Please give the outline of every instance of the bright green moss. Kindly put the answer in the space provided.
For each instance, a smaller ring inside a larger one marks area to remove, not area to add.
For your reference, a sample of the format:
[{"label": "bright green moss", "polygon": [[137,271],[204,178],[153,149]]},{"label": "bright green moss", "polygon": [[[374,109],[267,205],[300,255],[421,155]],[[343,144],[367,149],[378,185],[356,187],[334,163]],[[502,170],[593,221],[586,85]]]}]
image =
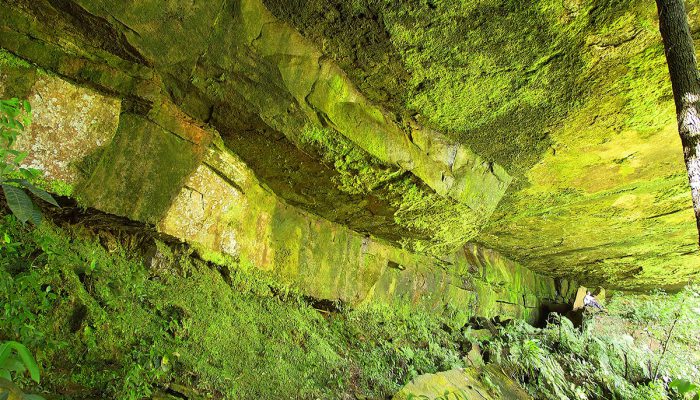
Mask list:
[{"label": "bright green moss", "polygon": [[307,126],[302,133],[301,138],[302,142],[313,145],[321,150],[324,161],[330,164],[340,174],[336,180],[339,189],[349,194],[362,194],[370,192],[405,172],[397,168],[389,168],[382,165],[367,153],[342,136],[328,129],[323,129],[313,126]]},{"label": "bright green moss", "polygon": [[19,68],[32,68],[32,65],[25,60],[16,56],[4,49],[0,48],[0,65],[8,67]]},{"label": "bright green moss", "polygon": [[448,198],[425,191],[409,180],[403,180],[390,185],[389,190],[394,196],[394,204],[397,208],[394,218],[397,224],[407,227],[417,232],[424,232],[429,239],[407,239],[403,241],[404,245],[413,251],[424,252],[438,256],[442,254],[449,254],[475,236],[480,225],[475,213],[466,205],[458,203]]},{"label": "bright green moss", "polygon": [[394,209],[394,223],[412,233],[401,241],[404,246],[414,251],[438,255],[448,254],[474,237],[481,223],[475,212],[468,206],[457,202],[448,197],[441,196],[429,189],[403,170],[384,166],[348,140],[333,131],[310,126],[303,131],[301,138],[302,142],[316,147],[320,152],[325,162],[331,165],[339,174],[336,180],[339,189],[345,192],[355,194],[372,194],[388,202]]},{"label": "bright green moss", "polygon": [[[160,242],[146,245],[146,257],[140,240],[118,241],[104,231],[98,237],[79,229],[62,230],[48,224],[29,232],[8,217],[2,220],[0,234],[11,241],[0,248],[0,298],[6,311],[0,325],[0,336],[24,342],[33,350],[42,366],[42,389],[59,396],[81,399],[103,398],[136,399],[150,397],[159,387],[184,388],[195,398],[257,399],[262,398],[340,398],[350,396],[372,398],[387,398],[415,375],[463,366],[458,356],[463,333],[449,312],[431,314],[409,306],[373,306],[333,313],[319,312],[292,288],[281,286],[271,276],[239,264],[211,265],[189,255],[190,250],[174,248]],[[31,267],[24,260],[32,259]]]},{"label": "bright green moss", "polygon": [[622,111],[627,115],[625,122],[626,127],[645,133],[656,133],[672,122],[675,116],[675,110],[673,102],[669,101],[672,91],[662,44],[660,43],[655,46],[646,49],[629,60],[627,73],[617,82],[616,86],[626,99],[627,103]]},{"label": "bright green moss", "polygon": [[38,179],[37,185],[47,191],[56,195],[61,196],[71,197],[75,189],[73,185],[59,179],[50,179],[52,180]]},{"label": "bright green moss", "polygon": [[[544,0],[529,2],[440,1],[404,3],[379,0],[363,0],[350,3],[310,1],[302,8],[291,7],[283,1],[266,0],[265,4],[279,17],[290,21],[307,37],[311,38],[348,73],[351,79],[369,99],[401,115],[416,114],[415,118],[442,131],[468,145],[478,154],[505,167],[508,172],[522,180],[527,170],[538,162],[550,147],[552,133],[568,115],[582,105],[581,99],[598,97],[620,78],[616,62],[631,58],[650,45],[646,38],[653,27],[654,4],[632,0],[579,2]],[[645,110],[654,102],[646,94],[657,85],[651,87],[627,87],[630,96],[646,102]],[[632,123],[648,124],[652,114],[635,110],[638,116],[647,115],[646,120]],[[644,79],[636,79],[637,85],[643,85]]]}]

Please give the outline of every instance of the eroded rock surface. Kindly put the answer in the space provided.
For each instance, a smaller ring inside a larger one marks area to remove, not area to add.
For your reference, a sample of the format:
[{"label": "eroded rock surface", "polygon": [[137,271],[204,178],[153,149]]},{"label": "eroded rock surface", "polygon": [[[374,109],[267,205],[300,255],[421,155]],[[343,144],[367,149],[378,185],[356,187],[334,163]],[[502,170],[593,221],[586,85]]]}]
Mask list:
[{"label": "eroded rock surface", "polygon": [[[536,270],[554,276],[572,276],[583,281],[623,288],[674,287],[696,277],[699,253],[681,147],[675,125],[675,112],[654,2],[637,0],[611,1],[563,1],[542,0],[506,3],[476,1],[450,2],[319,1],[264,0],[274,14],[295,26],[330,58],[336,61],[371,100],[444,132],[473,149],[485,159],[499,163],[515,178],[510,190],[476,241],[498,250]],[[696,2],[686,2],[696,48],[700,50],[700,8]]]}]

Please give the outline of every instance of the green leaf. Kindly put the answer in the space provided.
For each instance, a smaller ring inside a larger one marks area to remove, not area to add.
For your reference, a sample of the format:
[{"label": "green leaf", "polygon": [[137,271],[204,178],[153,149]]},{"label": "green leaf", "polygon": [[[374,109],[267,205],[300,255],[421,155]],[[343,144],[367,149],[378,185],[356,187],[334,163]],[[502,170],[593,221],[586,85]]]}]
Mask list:
[{"label": "green leaf", "polygon": [[22,176],[26,179],[32,179],[36,176],[34,174],[31,170],[25,168],[21,168],[19,169]]},{"label": "green leaf", "polygon": [[[0,377],[9,381],[12,381],[12,378],[10,373],[11,372],[6,370],[0,369]],[[1,395],[0,394],[0,399],[2,399]]]},{"label": "green leaf", "polygon": [[15,157],[13,161],[18,164],[22,162],[27,157],[28,153],[26,152],[17,152],[17,154],[15,154]]},{"label": "green leaf", "polygon": [[[0,393],[0,400],[8,400],[10,393],[11,392],[2,392],[4,393]],[[0,377],[2,377],[2,371],[0,371]],[[9,378],[8,380],[10,380]]]},{"label": "green leaf", "polygon": [[0,347],[0,364],[3,364],[9,357],[11,353],[11,349],[9,345],[9,341],[8,343],[3,343]]},{"label": "green leaf", "polygon": [[4,193],[9,207],[13,214],[23,223],[30,221],[37,226],[41,223],[42,217],[41,211],[38,208],[29,197],[22,189],[12,186],[3,184],[2,187]]},{"label": "green leaf", "polygon": [[45,400],[45,398],[41,396],[34,394],[23,394],[22,396],[22,400]]},{"label": "green leaf", "polygon": [[14,341],[10,341],[5,343],[5,345],[13,349],[17,352],[28,371],[29,371],[31,379],[40,384],[40,371],[38,366],[34,358],[31,353],[23,344]]},{"label": "green leaf", "polygon": [[28,100],[24,100],[23,103],[24,108],[27,112],[31,113],[31,105]]},{"label": "green leaf", "polygon": [[52,195],[45,191],[37,187],[26,181],[21,182],[21,184],[33,193],[37,197],[55,206],[60,208],[60,206]]},{"label": "green leaf", "polygon": [[13,357],[10,357],[1,364],[0,365],[0,369],[12,372],[23,373],[26,369],[23,363],[19,360]]},{"label": "green leaf", "polygon": [[669,387],[675,388],[681,395],[685,394],[693,390],[698,389],[698,386],[693,384],[689,381],[684,379],[675,379],[669,383]]}]

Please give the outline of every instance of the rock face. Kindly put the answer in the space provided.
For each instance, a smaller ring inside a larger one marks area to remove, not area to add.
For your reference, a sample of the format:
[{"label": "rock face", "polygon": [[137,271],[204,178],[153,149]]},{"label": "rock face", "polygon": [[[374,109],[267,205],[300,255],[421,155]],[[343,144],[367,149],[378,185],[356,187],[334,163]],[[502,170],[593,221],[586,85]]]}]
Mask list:
[{"label": "rock face", "polygon": [[[4,9],[3,47],[50,70],[129,100],[125,112],[152,116],[168,104],[217,129],[228,148],[237,153],[274,192],[294,205],[356,230],[397,242],[404,239],[417,248],[436,247],[435,254],[454,249],[475,236],[493,212],[512,179],[499,165],[484,161],[465,146],[433,130],[414,125],[403,129],[397,116],[378,107],[364,97],[336,64],[322,57],[320,52],[291,27],[275,18],[260,1],[250,0],[231,2],[201,2],[188,7],[151,4],[105,6],[97,2],[29,2]],[[414,206],[418,202],[436,204],[435,210]],[[66,39],[72,43],[71,49],[66,48]]]},{"label": "rock face", "polygon": [[[27,131],[20,145],[35,155],[28,163],[58,168],[46,168],[46,178],[79,199],[82,204],[156,225],[159,230],[193,244],[202,255],[215,261],[227,256],[269,272],[283,281],[296,285],[313,298],[343,301],[355,305],[371,301],[412,303],[432,307],[450,306],[472,315],[503,316],[536,319],[542,303],[567,301],[570,296],[569,285],[539,276],[491,251],[471,245],[439,258],[402,249],[381,238],[359,233],[290,204],[265,185],[239,156],[231,151],[217,131],[194,120],[169,103],[163,103],[143,115],[128,111],[118,112],[126,102],[68,82],[54,75],[17,62],[14,66],[5,60],[2,80],[6,94],[13,89],[16,76],[25,77],[26,96],[34,101],[35,123]],[[65,104],[68,95],[75,103]],[[79,124],[72,120],[89,121]]]},{"label": "rock face", "polygon": [[[699,256],[688,187],[675,120],[675,112],[654,3],[642,0],[606,1],[565,1],[541,0],[505,3],[474,1],[452,2],[404,2],[319,0],[304,1],[264,0],[276,16],[290,22],[334,59],[371,99],[393,110],[401,111],[467,145],[484,158],[501,164],[515,180],[488,224],[475,240],[499,251],[533,269],[549,275],[575,277],[592,285],[603,284],[620,288],[673,287],[697,276]],[[700,50],[700,7],[697,2],[686,2],[696,46]]]},{"label": "rock face", "polygon": [[[660,41],[654,34],[653,12],[646,3],[627,1],[608,9],[571,2],[538,2],[513,8],[479,5],[391,5],[378,2],[289,2],[250,0],[175,2],[103,2],[91,0],[22,0],[0,4],[0,95],[31,99],[36,123],[18,145],[32,152],[28,162],[43,168],[54,186],[77,197],[85,205],[156,225],[162,231],[192,243],[210,258],[232,256],[303,287],[312,296],[349,302],[408,300],[438,306],[448,303],[486,315],[535,316],[542,303],[568,301],[577,280],[630,288],[679,284],[699,272],[693,218],[665,83]],[[522,265],[556,278],[536,276]]]}]

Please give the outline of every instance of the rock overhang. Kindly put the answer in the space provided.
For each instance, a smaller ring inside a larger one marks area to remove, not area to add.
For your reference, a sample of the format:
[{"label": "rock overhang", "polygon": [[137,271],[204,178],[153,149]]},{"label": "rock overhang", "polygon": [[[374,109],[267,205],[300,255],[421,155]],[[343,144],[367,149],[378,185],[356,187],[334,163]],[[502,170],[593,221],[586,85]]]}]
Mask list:
[{"label": "rock overhang", "polygon": [[[308,32],[290,17],[272,14],[257,0],[157,7],[145,1],[132,10],[129,5],[84,1],[18,2],[19,15],[3,4],[2,47],[61,75],[124,99],[123,111],[158,125],[168,119],[156,116],[158,109],[172,106],[218,130],[226,146],[250,165],[263,183],[290,203],[363,233],[373,234],[421,251],[445,252],[471,239],[498,250],[541,272],[630,288],[676,285],[697,273],[697,253],[688,223],[689,203],[684,200],[682,167],[672,149],[668,102],[663,96],[663,64],[654,26],[653,8],[640,2],[623,2],[608,10],[578,3],[537,10],[536,24],[547,23],[551,42],[542,56],[514,58],[511,67],[503,56],[483,65],[488,77],[502,76],[517,87],[507,105],[498,102],[506,87],[477,85],[479,98],[492,98],[494,109],[508,111],[524,97],[546,106],[553,97],[541,96],[553,82],[538,84],[542,76],[562,77],[565,87],[577,86],[578,103],[558,113],[543,115],[544,126],[515,111],[465,133],[448,125],[415,123],[416,119],[429,121],[428,95],[397,107],[380,88],[382,82],[404,83],[418,74],[442,73],[450,83],[457,74],[472,82],[469,68],[436,64],[442,43],[426,40],[423,46],[436,68],[423,61],[407,75],[389,54],[386,68],[374,59],[378,74],[358,76],[362,57],[346,63],[342,49],[330,43],[315,47]],[[480,25],[467,24],[469,40],[483,36],[500,21],[514,21],[548,1],[541,1],[515,9],[475,9]],[[392,42],[402,57],[411,54],[410,37],[396,35],[411,27],[380,12],[383,39]],[[445,11],[437,10],[423,21],[414,17],[425,13],[412,4],[405,13],[415,22],[432,35]],[[503,45],[506,35],[516,41],[521,26],[505,35],[499,27],[484,44]],[[668,150],[655,155],[643,146],[644,140],[668,144]],[[516,177],[515,186],[488,221],[512,179],[506,170]],[[494,154],[504,145],[509,155],[500,167]],[[485,151],[488,158],[477,157],[466,145]],[[563,42],[581,33],[580,43]],[[638,168],[639,159],[649,163],[653,168]],[[651,83],[642,88],[636,76]],[[303,37],[279,17],[299,28]],[[337,2],[330,2],[328,12],[332,14]],[[691,17],[697,19],[697,9],[691,6]],[[512,130],[512,140],[500,133]],[[612,77],[622,78],[610,87]],[[46,29],[49,20],[55,29]]]},{"label": "rock overhang", "polygon": [[[342,70],[287,24],[276,19],[259,1],[247,0],[236,2],[203,3],[173,10],[144,3],[136,7],[87,1],[61,2],[33,2],[24,6],[25,16],[6,20],[2,45],[18,55],[75,80],[127,98],[125,111],[153,118],[154,111],[171,102],[186,113],[217,128],[228,147],[246,160],[269,187],[293,204],[360,231],[397,241],[418,241],[417,248],[455,248],[474,237],[491,215],[512,179],[501,166],[481,159],[464,145],[455,142],[432,130],[415,125],[408,127],[400,126],[397,116],[370,102],[360,93]],[[425,211],[404,203],[415,200],[440,199],[440,210]],[[329,152],[328,144],[342,143],[344,151],[359,155],[348,169],[347,154]],[[310,142],[304,132],[315,129],[326,137]],[[447,230],[435,216],[441,213],[454,223]],[[47,30],[48,20],[57,20],[62,30]],[[363,183],[363,170],[381,179]],[[61,32],[75,40],[69,46],[56,32]],[[181,22],[168,23],[174,12],[180,13]],[[207,21],[212,25],[207,31],[193,21]],[[338,182],[356,180],[354,189]],[[53,54],[48,56],[42,47],[50,47]]]},{"label": "rock overhang", "polygon": [[[370,303],[409,303],[432,309],[452,307],[466,318],[473,315],[525,318],[534,322],[545,304],[566,302],[571,296],[571,284],[540,276],[488,250],[471,246],[438,258],[412,252],[375,237],[364,235],[293,206],[270,190],[239,156],[231,152],[217,131],[189,117],[172,104],[162,103],[143,115],[120,107],[125,101],[76,84],[18,60],[10,66],[6,57],[1,63],[0,95],[17,90],[10,78],[16,74],[29,74],[27,98],[35,99],[40,95],[43,101],[36,101],[33,111],[38,123],[27,128],[21,150],[36,150],[33,160],[61,168],[47,168],[45,177],[52,191],[59,182],[69,187],[69,193],[83,205],[97,207],[102,211],[155,225],[160,232],[187,242],[203,258],[222,265],[260,268],[281,283],[293,285],[310,297],[355,305]],[[61,144],[61,152],[51,152],[57,143]],[[74,129],[62,129],[69,124]]]},{"label": "rock overhang", "polygon": [[[560,2],[545,0],[515,3],[471,2],[442,2],[308,1],[303,4],[274,0],[264,2],[278,17],[290,22],[347,71],[371,99],[446,133],[452,138],[468,144],[488,160],[498,161],[515,179],[484,230],[473,240],[498,250],[540,272],[628,289],[675,288],[697,277],[699,256],[690,199],[675,122],[670,85],[653,1],[621,1]],[[700,6],[688,1],[689,18],[696,45],[700,44]]]}]

